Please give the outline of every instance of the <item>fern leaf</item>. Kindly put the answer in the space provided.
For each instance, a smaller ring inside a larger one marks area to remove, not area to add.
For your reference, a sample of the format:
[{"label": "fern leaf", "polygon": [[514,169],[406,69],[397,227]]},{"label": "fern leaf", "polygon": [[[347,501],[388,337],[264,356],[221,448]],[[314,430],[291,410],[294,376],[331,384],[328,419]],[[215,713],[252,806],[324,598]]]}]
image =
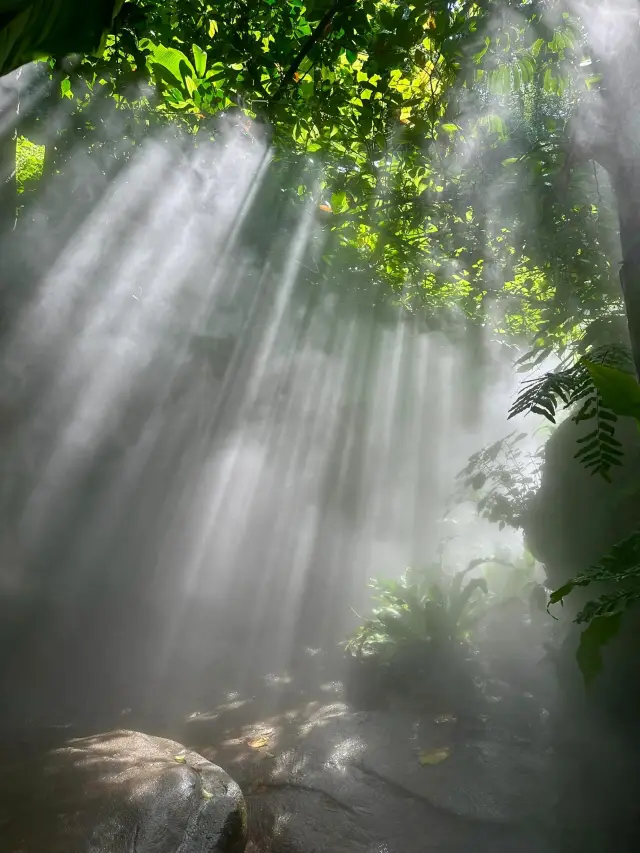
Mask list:
[{"label": "fern leaf", "polygon": [[559,405],[566,409],[581,404],[571,418],[576,424],[590,420],[595,420],[594,430],[577,441],[582,445],[574,456],[589,471],[610,481],[612,468],[620,465],[623,454],[621,443],[614,437],[617,416],[609,407],[604,405],[600,392],[594,383],[593,364],[624,371],[632,369],[631,355],[627,347],[610,345],[591,350],[571,367],[563,370],[546,374],[527,383],[509,411],[509,418],[528,412],[539,414],[554,423]]},{"label": "fern leaf", "polygon": [[[585,571],[577,575],[561,587],[551,593],[548,604],[562,603],[563,599],[578,587],[585,587],[593,583],[604,582],[640,582],[640,527],[631,534],[612,547],[610,551],[602,557],[600,561]],[[584,618],[579,621],[589,621]]]}]

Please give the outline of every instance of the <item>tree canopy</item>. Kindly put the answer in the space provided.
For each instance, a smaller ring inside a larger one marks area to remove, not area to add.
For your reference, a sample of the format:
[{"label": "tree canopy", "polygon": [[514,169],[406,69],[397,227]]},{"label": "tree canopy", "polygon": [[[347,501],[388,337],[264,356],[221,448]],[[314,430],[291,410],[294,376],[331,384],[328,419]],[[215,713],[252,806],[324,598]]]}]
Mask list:
[{"label": "tree canopy", "polygon": [[[192,136],[194,145],[214,134],[218,117],[229,117],[250,137],[267,131],[280,164],[296,163],[299,180],[286,188],[294,204],[313,204],[330,237],[323,274],[331,276],[335,268],[376,282],[394,300],[438,323],[451,316],[486,325],[495,334],[531,341],[536,359],[574,343],[593,319],[601,325],[620,311],[619,286],[613,257],[618,236],[607,177],[590,162],[575,165],[570,156],[566,126],[579,103],[592,97],[598,82],[582,23],[557,3],[482,0],[478,2],[370,0],[230,0],[130,0],[123,5],[97,59],[85,56],[77,64],[50,61],[61,98],[70,101],[79,116],[95,98],[109,99],[121,113],[128,110],[143,124],[178,121]],[[96,20],[101,25],[114,8],[106,2]],[[86,52],[86,26],[74,50]],[[70,10],[78,4],[60,2],[55,8]],[[59,54],[67,53],[68,42],[61,38]],[[44,4],[15,4],[34,10]]]},{"label": "tree canopy", "polygon": [[[639,9],[622,0],[602,9],[594,2],[572,3],[561,0],[169,0],[101,0],[90,5],[76,0],[0,0],[0,73],[38,59],[49,93],[31,110],[17,112],[11,173],[17,200],[45,177],[56,180],[80,146],[95,157],[128,160],[150,129],[179,129],[196,150],[231,123],[248,142],[267,139],[283,176],[282,191],[293,209],[313,209],[327,237],[320,274],[344,287],[366,280],[389,300],[441,327],[452,318],[509,343],[530,344],[520,368],[527,371],[553,354],[568,357],[563,370],[528,384],[511,412],[535,411],[553,421],[558,404],[574,407],[574,419],[596,422],[578,458],[605,478],[622,457],[612,426],[618,415],[638,418],[640,390],[631,373],[640,374],[640,155],[633,117],[639,106],[633,83],[640,71]],[[515,510],[494,499],[482,506],[486,516],[520,526],[531,483],[520,483]],[[117,115],[123,136],[109,148],[94,117],[96,102],[106,117]],[[572,589],[613,574],[606,561],[554,593],[558,601]],[[634,594],[586,611],[584,621],[615,615],[638,596]],[[471,481],[495,464],[496,446],[471,460]],[[638,575],[637,531],[629,540],[622,575]],[[63,113],[65,120],[51,123],[51,115]],[[631,342],[632,366],[624,346]]]}]

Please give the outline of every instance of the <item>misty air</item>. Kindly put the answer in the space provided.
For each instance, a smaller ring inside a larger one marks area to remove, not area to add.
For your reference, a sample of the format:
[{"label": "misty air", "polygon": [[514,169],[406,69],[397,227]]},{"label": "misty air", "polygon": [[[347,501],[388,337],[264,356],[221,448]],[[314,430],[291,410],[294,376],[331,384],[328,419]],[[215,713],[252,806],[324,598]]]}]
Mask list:
[{"label": "misty air", "polygon": [[640,809],[634,787],[640,740],[635,709],[640,617],[640,2],[631,0],[0,0],[0,853],[629,853],[640,849]]}]

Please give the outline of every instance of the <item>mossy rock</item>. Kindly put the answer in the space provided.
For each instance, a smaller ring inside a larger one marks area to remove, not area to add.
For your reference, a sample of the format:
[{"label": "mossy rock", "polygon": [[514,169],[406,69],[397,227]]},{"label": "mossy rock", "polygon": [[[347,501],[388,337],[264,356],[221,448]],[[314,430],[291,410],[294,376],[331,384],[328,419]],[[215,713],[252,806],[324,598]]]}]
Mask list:
[{"label": "mossy rock", "polygon": [[[572,577],[598,562],[615,544],[629,535],[640,523],[640,432],[634,420],[621,417],[616,425],[616,437],[623,445],[622,465],[611,470],[611,483],[598,474],[592,474],[575,458],[580,438],[594,429],[593,420],[576,424],[569,419],[562,423],[547,444],[541,486],[532,504],[525,527],[527,544],[534,556],[545,565],[549,586],[555,590]],[[570,624],[585,603],[601,595],[605,590],[603,585],[575,589],[565,600],[562,610],[557,606],[554,613],[567,625],[568,635],[558,662],[564,693],[571,703],[587,701],[590,706],[619,721],[635,716],[635,704],[629,701],[628,686],[640,677],[640,659],[637,652],[640,635],[640,607],[631,608],[625,615],[619,633],[602,650],[603,668],[587,694],[574,658],[584,625]]]},{"label": "mossy rock", "polygon": [[550,585],[555,589],[577,573],[596,563],[612,546],[631,533],[640,522],[640,432],[634,420],[621,417],[616,425],[615,437],[622,443],[624,452],[621,465],[612,469],[609,483],[601,475],[591,473],[574,457],[580,446],[578,440],[593,430],[594,424],[592,420],[576,424],[569,419],[562,423],[546,445],[541,486],[534,499],[525,524],[525,533],[528,546],[534,556],[545,565]]}]

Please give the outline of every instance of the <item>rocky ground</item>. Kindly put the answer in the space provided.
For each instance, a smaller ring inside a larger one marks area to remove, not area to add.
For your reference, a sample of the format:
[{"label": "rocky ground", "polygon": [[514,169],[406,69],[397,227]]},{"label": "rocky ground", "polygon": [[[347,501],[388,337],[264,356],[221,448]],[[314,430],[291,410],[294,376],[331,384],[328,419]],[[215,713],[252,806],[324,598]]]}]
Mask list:
[{"label": "rocky ground", "polygon": [[[553,805],[547,713],[541,700],[496,680],[472,715],[459,719],[446,707],[417,708],[392,698],[380,710],[361,710],[347,703],[340,675],[322,654],[310,654],[297,665],[297,675],[274,674],[244,678],[238,688],[203,692],[198,707],[179,710],[181,699],[175,696],[151,713],[127,709],[92,724],[93,732],[124,727],[176,740],[221,766],[240,784],[249,805],[249,853],[421,853],[427,850],[466,853],[554,853],[553,835],[543,819]],[[49,731],[51,741],[89,733],[84,724],[75,724]]]},{"label": "rocky ground", "polygon": [[331,678],[336,671],[320,656],[310,656],[300,678],[270,675],[253,685],[253,690],[229,693],[217,707],[195,710],[176,731],[174,724],[166,723],[174,737],[226,769],[240,784],[249,803],[251,846],[253,853],[422,853],[430,849],[451,853],[550,853],[553,849],[540,816],[549,813],[553,798],[549,785],[551,755],[547,725],[548,713],[539,700],[496,681],[473,716],[458,720],[446,707],[419,710],[396,698],[380,710],[360,711],[346,702],[342,682]]}]

